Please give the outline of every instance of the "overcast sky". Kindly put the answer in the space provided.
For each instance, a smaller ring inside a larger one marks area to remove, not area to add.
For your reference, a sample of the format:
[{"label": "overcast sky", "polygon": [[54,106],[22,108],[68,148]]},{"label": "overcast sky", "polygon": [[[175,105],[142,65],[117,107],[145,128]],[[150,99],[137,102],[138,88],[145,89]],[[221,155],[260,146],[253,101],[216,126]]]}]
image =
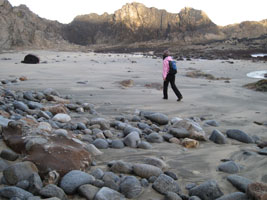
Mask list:
[{"label": "overcast sky", "polygon": [[[202,10],[209,16],[212,21],[218,25],[226,25],[248,20],[251,21],[258,21],[263,19],[267,19],[267,0],[139,0],[138,2],[143,4],[148,7],[155,7],[159,9],[164,9],[172,13],[179,13],[180,10],[185,7],[190,7]],[[102,14],[106,12],[110,14],[119,9],[127,3],[134,2],[130,0],[58,0],[8,0],[13,6],[17,6],[21,4],[27,5],[30,9],[32,11],[41,17],[52,20],[56,20],[62,23],[68,23],[72,21],[76,15],[93,13]]]}]

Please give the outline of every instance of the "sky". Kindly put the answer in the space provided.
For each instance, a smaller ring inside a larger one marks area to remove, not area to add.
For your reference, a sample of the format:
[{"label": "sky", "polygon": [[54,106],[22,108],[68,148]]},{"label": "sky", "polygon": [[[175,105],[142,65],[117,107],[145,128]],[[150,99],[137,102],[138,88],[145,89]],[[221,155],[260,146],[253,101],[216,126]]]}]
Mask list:
[{"label": "sky", "polygon": [[94,13],[101,14],[105,12],[111,14],[113,13],[127,3],[138,2],[143,4],[148,7],[155,7],[159,9],[164,9],[172,13],[179,13],[182,8],[186,7],[190,7],[204,11],[215,24],[223,26],[230,24],[239,23],[243,21],[259,21],[267,18],[267,14],[266,10],[267,6],[267,0],[93,0],[24,0],[9,0],[13,7],[21,4],[25,4],[36,14],[43,18],[52,20],[56,20],[62,23],[69,23],[78,15]]}]

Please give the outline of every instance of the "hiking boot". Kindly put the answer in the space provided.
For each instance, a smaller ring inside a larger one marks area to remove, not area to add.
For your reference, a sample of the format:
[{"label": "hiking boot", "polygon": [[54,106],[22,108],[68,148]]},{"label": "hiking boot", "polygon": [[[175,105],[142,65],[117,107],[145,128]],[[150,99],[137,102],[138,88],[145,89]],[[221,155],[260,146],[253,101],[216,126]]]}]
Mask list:
[{"label": "hiking boot", "polygon": [[181,96],[181,97],[177,99],[177,101],[181,101],[183,98],[183,96]]}]

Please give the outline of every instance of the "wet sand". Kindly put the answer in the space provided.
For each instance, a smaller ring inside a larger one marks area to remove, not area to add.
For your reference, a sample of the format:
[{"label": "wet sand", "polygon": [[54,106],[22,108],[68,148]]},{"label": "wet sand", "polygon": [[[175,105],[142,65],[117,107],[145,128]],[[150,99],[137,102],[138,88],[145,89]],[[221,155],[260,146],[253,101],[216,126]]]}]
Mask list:
[{"label": "wet sand", "polygon": [[[181,102],[177,102],[174,94],[169,85],[169,97],[167,101],[162,99],[162,90],[147,87],[144,85],[153,83],[162,84],[162,60],[158,58],[146,57],[141,55],[125,54],[101,54],[77,52],[29,51],[0,54],[0,80],[16,78],[26,76],[29,80],[5,86],[12,89],[21,90],[42,90],[46,88],[56,89],[62,95],[71,95],[74,100],[91,103],[95,105],[97,111],[106,118],[113,120],[115,116],[131,114],[138,110],[161,112],[169,116],[169,118],[176,117],[186,118],[193,117],[217,120],[220,126],[216,128],[223,133],[229,129],[240,129],[251,136],[256,135],[263,140],[267,141],[267,127],[256,125],[254,121],[262,122],[267,121],[267,94],[250,90],[242,87],[245,84],[257,81],[245,75],[251,71],[266,70],[267,65],[263,62],[255,62],[239,60],[234,60],[232,64],[223,60],[203,60],[177,61],[178,71],[176,78],[176,84],[185,98]],[[109,149],[103,150],[104,154],[96,159],[97,165],[105,167],[107,162],[121,159],[125,161],[138,162],[146,157],[155,156],[164,160],[168,165],[170,170],[177,174],[179,178],[178,182],[185,193],[185,185],[189,183],[200,183],[206,180],[215,179],[225,194],[236,191],[225,178],[228,174],[216,171],[221,159],[234,158],[238,163],[243,165],[244,169],[239,174],[254,181],[259,181],[267,173],[264,167],[267,163],[267,157],[258,156],[248,159],[244,159],[240,152],[247,150],[257,151],[256,144],[245,144],[229,139],[227,145],[218,145],[209,141],[201,143],[199,149],[186,149],[179,145],[167,143],[153,144],[153,149],[145,150],[126,148],[119,150]],[[187,72],[195,69],[219,77],[231,78],[228,83],[223,80],[210,80],[199,78],[191,78],[184,76]],[[39,56],[42,64],[34,65],[19,63],[27,53],[33,53]],[[163,197],[151,189],[146,191],[139,199],[159,199]],[[118,82],[129,79],[133,80],[133,87],[122,87]],[[215,128],[202,126],[208,137]]]}]

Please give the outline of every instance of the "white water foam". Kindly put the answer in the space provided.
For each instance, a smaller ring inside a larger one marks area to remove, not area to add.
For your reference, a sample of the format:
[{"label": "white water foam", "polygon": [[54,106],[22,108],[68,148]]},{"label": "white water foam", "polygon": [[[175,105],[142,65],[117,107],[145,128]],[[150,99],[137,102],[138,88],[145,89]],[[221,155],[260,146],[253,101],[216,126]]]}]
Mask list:
[{"label": "white water foam", "polygon": [[267,79],[267,78],[263,76],[266,74],[267,74],[267,70],[262,70],[264,71],[256,71],[248,73],[247,76],[251,78],[266,79]]}]

